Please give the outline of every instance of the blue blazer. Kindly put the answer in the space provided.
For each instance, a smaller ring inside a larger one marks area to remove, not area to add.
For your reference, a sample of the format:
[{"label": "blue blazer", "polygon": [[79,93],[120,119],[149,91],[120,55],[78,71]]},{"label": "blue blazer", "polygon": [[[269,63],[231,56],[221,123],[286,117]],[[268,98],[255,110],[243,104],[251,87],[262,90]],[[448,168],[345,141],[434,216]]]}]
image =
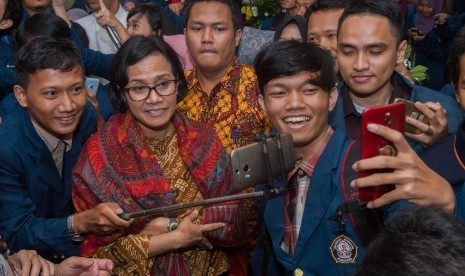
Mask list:
[{"label": "blue blazer", "polygon": [[[412,84],[397,72],[394,72],[392,80],[403,82],[411,88],[411,96],[409,100],[414,102],[418,101],[423,103],[428,102],[439,102],[447,112],[446,114],[448,122],[448,135],[456,133],[460,125],[464,118],[464,113],[457,103],[455,99],[436,91],[417,85]],[[342,96],[340,95],[342,88],[345,84],[342,81],[338,86],[339,96],[336,105],[329,115],[329,122],[332,127],[341,129],[345,132],[346,130]],[[413,149],[418,153],[424,152],[423,146],[417,141],[406,137]]]},{"label": "blue blazer", "polygon": [[[300,269],[304,275],[350,275],[354,270],[364,251],[352,224],[349,218],[345,220],[346,226],[345,235],[358,247],[352,263],[337,263],[330,250],[332,244],[340,235],[338,222],[332,219],[338,206],[345,201],[340,182],[340,174],[343,159],[350,143],[344,132],[336,129],[326,148],[317,163],[313,173],[307,195],[303,218],[294,256],[290,255],[281,249],[280,244],[284,234],[284,194],[268,200],[263,217],[265,227],[255,249],[252,264],[252,275],[262,275],[265,247],[264,243],[265,235],[264,231],[268,231],[271,238],[273,250],[269,255],[268,268],[269,275],[292,275]],[[402,205],[390,205],[384,212],[385,217],[390,215],[395,208],[399,208]]]},{"label": "blue blazer", "polygon": [[9,115],[0,126],[0,136],[2,140],[0,147],[0,233],[13,253],[21,249],[35,249],[42,257],[51,258],[55,255],[62,256],[78,255],[80,244],[71,242],[67,232],[67,217],[74,212],[71,196],[71,172],[83,146],[89,136],[96,131],[96,114],[92,106],[88,104],[74,133],[71,151],[65,153],[63,167],[63,180],[61,179],[51,155],[47,147],[36,131],[26,110],[22,109],[16,109],[14,114]]}]

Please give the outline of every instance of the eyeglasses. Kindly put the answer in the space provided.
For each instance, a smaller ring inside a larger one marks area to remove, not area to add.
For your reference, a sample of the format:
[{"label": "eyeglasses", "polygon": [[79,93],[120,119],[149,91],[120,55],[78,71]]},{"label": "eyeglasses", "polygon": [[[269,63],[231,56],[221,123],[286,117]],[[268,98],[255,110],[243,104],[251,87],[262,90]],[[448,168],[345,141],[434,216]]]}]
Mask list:
[{"label": "eyeglasses", "polygon": [[146,100],[149,96],[151,91],[154,90],[158,95],[163,96],[168,96],[174,94],[176,91],[177,85],[177,79],[170,80],[164,81],[153,86],[145,86],[141,85],[127,88],[124,89],[128,92],[129,97],[134,101],[141,101]]}]

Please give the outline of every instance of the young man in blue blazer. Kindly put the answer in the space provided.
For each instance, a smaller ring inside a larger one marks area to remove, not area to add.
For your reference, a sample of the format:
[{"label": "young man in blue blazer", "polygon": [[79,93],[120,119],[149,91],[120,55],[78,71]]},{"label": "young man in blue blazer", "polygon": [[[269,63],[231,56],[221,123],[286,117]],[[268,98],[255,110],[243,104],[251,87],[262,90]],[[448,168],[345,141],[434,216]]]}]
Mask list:
[{"label": "young man in blue blazer", "polygon": [[96,130],[97,121],[95,109],[87,102],[87,90],[84,83],[83,65],[79,51],[70,40],[57,41],[49,38],[36,38],[20,49],[17,55],[14,92],[16,99],[21,107],[5,118],[0,126],[0,136],[2,140],[0,148],[0,232],[13,253],[21,249],[34,249],[44,257],[57,262],[66,257],[78,254],[82,235],[91,232],[103,234],[111,233],[113,229],[127,227],[130,223],[119,218],[117,214],[123,211],[117,204],[111,203],[102,204],[87,212],[75,214],[71,198],[71,171],[87,138]]}]

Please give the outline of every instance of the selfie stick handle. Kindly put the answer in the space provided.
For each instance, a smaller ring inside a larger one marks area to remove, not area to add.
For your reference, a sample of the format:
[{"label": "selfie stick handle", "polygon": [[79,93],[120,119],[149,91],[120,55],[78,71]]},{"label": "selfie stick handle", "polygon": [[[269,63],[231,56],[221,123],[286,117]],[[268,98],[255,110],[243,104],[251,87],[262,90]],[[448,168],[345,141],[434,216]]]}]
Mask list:
[{"label": "selfie stick handle", "polygon": [[266,136],[262,135],[260,138],[263,147],[262,151],[264,159],[267,172],[268,183],[264,185],[266,186],[265,191],[266,198],[269,198],[271,194],[271,189],[275,188],[274,187],[273,177],[272,175],[271,164],[270,160],[269,153]]},{"label": "selfie stick handle", "polygon": [[146,210],[136,212],[128,213],[123,213],[118,216],[124,220],[128,220],[134,218],[152,215],[156,215],[161,214],[165,212],[174,211],[186,208],[201,206],[238,200],[261,197],[265,194],[263,190],[258,192],[255,192],[240,194],[221,197],[202,200],[182,203]]},{"label": "selfie stick handle", "polygon": [[281,169],[281,176],[283,180],[285,180],[287,176],[285,168],[285,164],[284,157],[283,149],[281,143],[281,136],[278,132],[276,140],[277,142],[278,154],[279,162]]}]

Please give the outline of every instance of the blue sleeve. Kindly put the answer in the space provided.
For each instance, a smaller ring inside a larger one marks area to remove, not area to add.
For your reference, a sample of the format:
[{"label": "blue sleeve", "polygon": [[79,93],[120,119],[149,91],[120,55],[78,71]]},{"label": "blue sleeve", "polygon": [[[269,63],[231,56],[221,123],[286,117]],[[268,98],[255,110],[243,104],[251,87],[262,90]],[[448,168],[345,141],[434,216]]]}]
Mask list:
[{"label": "blue sleeve", "polygon": [[7,95],[13,91],[14,81],[14,67],[0,67],[0,101]]},{"label": "blue sleeve", "polygon": [[100,84],[97,91],[96,98],[99,103],[99,106],[101,114],[105,121],[106,121],[113,115],[118,112],[113,108],[113,107],[110,101],[109,96],[109,86],[107,83],[106,85]]},{"label": "blue sleeve", "polygon": [[114,54],[106,54],[86,48],[82,43],[74,27],[71,27],[71,36],[74,43],[78,47],[81,52],[84,65],[87,74],[92,74],[109,80],[110,71],[109,73],[111,64]]},{"label": "blue sleeve", "polygon": [[164,0],[150,0],[146,2],[152,2],[157,4],[164,8],[165,10],[168,14],[172,21],[175,25],[178,30],[182,31],[185,27],[186,16],[185,12],[181,13],[179,16],[169,9],[169,7]]},{"label": "blue sleeve", "polygon": [[[282,275],[283,271],[282,272],[280,268],[278,262],[274,253],[273,247],[270,243],[267,247],[267,230],[265,225],[262,225],[259,238],[254,249],[252,258],[252,262],[251,275],[266,275],[275,276]],[[267,268],[265,272],[264,270],[263,266],[266,264]],[[265,258],[267,259],[265,262]]]},{"label": "blue sleeve", "polygon": [[[3,237],[7,242],[11,251],[16,252],[21,249],[33,249],[38,251],[41,255],[50,257],[55,254],[69,256],[78,254],[79,249],[79,245],[72,242],[67,233],[67,217],[55,218],[40,218],[33,215],[37,208],[30,197],[31,187],[25,182],[25,172],[24,164],[18,149],[13,145],[4,140],[0,146],[0,231]],[[38,181],[35,183],[28,183],[32,185],[43,185]]]}]

